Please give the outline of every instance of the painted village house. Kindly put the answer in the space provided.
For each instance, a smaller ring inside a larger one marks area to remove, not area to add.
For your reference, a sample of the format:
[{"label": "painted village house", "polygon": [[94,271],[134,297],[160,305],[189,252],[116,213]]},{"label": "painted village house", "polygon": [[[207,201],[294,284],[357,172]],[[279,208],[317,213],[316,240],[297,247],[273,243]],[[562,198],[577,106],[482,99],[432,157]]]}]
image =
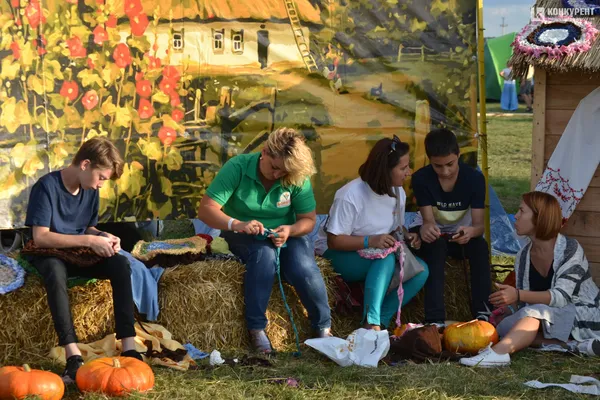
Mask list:
[{"label": "painted village house", "polygon": [[[308,0],[224,0],[170,1],[146,0],[142,2],[145,14],[151,19],[156,9],[160,22],[157,28],[158,57],[165,60],[170,40],[172,50],[169,63],[177,66],[189,63],[191,70],[203,73],[217,72],[223,74],[241,72],[250,72],[246,69],[265,69],[306,68],[310,71],[316,70],[315,62],[310,53],[310,35],[308,25],[318,28],[321,24],[320,13]],[[129,22],[124,21],[119,26],[123,40],[130,34]],[[152,21],[144,33],[153,46],[155,41]],[[123,10],[122,0],[117,0],[116,10]],[[170,17],[174,33],[170,33]]]}]

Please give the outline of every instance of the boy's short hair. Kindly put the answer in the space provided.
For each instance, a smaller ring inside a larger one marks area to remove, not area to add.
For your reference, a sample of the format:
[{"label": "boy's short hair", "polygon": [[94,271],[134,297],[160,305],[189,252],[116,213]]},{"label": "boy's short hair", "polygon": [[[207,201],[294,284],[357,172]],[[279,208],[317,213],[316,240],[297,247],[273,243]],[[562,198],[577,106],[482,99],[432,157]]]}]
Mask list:
[{"label": "boy's short hair", "polygon": [[452,154],[456,154],[457,156],[460,154],[457,140],[455,134],[447,128],[441,128],[430,131],[425,138],[425,147],[426,153],[429,159],[432,157],[443,157]]},{"label": "boy's short hair", "polygon": [[72,164],[77,165],[86,160],[90,160],[92,168],[101,169],[112,169],[112,174],[111,179],[116,180],[122,175],[124,162],[119,151],[111,141],[102,137],[95,137],[84,142],[79,149],[73,159]]},{"label": "boy's short hair", "polygon": [[535,227],[535,238],[542,240],[549,240],[557,237],[562,227],[563,220],[561,207],[557,199],[553,196],[547,193],[538,191],[525,193],[522,197],[525,204],[532,210],[533,214],[532,222]]}]

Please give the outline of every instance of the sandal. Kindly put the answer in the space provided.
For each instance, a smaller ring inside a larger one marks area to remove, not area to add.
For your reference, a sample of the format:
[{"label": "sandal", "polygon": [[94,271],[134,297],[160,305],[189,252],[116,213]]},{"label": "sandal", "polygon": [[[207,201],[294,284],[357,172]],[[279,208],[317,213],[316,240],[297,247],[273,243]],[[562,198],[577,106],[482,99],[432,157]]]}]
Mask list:
[{"label": "sandal", "polygon": [[270,354],[274,352],[270,341],[264,330],[249,330],[250,340],[251,338],[251,344],[254,351],[264,354]]}]

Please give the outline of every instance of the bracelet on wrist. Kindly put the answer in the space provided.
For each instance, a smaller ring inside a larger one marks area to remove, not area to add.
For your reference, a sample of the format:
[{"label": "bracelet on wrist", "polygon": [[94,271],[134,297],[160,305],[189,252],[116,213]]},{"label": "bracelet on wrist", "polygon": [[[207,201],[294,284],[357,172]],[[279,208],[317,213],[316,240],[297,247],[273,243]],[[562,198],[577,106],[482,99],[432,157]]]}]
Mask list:
[{"label": "bracelet on wrist", "polygon": [[365,236],[363,241],[363,245],[365,249],[369,247],[369,236]]},{"label": "bracelet on wrist", "polygon": [[235,218],[230,218],[228,222],[228,230],[231,231],[232,229],[233,222],[235,221]]}]

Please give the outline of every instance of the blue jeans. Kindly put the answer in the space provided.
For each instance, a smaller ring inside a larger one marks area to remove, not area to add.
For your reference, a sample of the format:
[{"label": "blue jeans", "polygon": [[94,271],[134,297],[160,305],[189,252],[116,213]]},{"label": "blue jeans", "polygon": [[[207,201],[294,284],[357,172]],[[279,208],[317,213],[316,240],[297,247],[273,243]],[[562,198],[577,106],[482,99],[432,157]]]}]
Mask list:
[{"label": "blue jeans", "polygon": [[[387,326],[399,307],[399,301],[396,289],[386,294],[395,269],[396,255],[391,253],[384,259],[364,259],[355,251],[345,251],[327,250],[323,256],[332,261],[333,269],[347,282],[365,282],[364,297],[364,310],[363,315],[369,324]],[[424,271],[403,283],[404,294],[402,306],[406,305],[423,287],[429,275],[428,268],[423,260],[416,258],[424,267]]]},{"label": "blue jeans", "polygon": [[[247,328],[251,330],[261,330],[266,328],[267,322],[266,313],[276,274],[276,249],[270,239],[260,240],[251,235],[223,232],[222,236],[228,243],[231,251],[246,264],[246,272],[244,276],[244,295],[246,308],[245,312]],[[305,235],[304,237],[290,237],[287,242],[287,246],[282,248],[280,254],[280,270],[282,279],[293,286],[306,310],[313,329],[318,330],[331,327],[331,319],[326,288],[323,278],[315,260],[313,246]]]}]

